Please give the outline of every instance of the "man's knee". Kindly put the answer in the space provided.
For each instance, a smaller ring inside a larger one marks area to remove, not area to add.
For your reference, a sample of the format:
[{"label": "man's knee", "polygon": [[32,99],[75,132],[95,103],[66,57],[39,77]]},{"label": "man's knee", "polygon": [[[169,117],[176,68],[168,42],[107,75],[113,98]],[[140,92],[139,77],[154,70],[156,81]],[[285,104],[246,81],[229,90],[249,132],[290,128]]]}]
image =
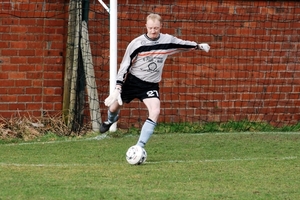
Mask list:
[{"label": "man's knee", "polygon": [[158,108],[154,108],[156,109],[151,109],[151,111],[149,111],[149,118],[155,122],[156,122],[160,114],[160,109]]},{"label": "man's knee", "polygon": [[121,106],[117,103],[119,102],[115,102],[109,107],[109,111],[113,113],[118,112]]}]

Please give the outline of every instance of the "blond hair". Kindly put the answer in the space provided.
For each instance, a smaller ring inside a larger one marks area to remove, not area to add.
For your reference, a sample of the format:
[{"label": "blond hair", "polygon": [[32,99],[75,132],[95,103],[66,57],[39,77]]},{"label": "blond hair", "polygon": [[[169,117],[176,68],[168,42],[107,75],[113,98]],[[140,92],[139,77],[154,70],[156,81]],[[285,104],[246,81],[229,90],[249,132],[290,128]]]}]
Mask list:
[{"label": "blond hair", "polygon": [[154,20],[159,20],[157,21],[162,22],[162,20],[161,16],[157,14],[152,13],[148,15],[146,19],[146,23],[148,20],[156,21]]}]

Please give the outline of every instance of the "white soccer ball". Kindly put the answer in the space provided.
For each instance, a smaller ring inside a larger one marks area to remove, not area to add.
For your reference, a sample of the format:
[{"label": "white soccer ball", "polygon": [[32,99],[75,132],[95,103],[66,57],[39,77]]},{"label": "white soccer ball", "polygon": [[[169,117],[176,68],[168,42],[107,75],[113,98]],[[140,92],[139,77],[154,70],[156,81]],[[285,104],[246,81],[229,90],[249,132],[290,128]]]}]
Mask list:
[{"label": "white soccer ball", "polygon": [[134,165],[138,165],[142,164],[146,161],[147,157],[147,153],[146,153],[145,149],[140,146],[136,145],[134,145],[129,148],[126,153],[126,159],[129,164]]}]

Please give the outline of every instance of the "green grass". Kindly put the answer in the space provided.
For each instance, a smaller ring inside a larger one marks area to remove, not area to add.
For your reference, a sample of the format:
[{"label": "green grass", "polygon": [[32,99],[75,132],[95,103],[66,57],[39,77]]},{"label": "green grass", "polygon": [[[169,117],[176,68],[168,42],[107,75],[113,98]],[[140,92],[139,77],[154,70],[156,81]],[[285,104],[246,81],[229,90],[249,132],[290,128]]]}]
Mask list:
[{"label": "green grass", "polygon": [[91,137],[72,138],[48,136],[46,140],[23,143],[0,144],[0,199],[115,199],[127,200],[138,199],[227,199],[249,200],[258,199],[300,199],[300,153],[299,148],[300,136],[299,132],[259,133],[216,133],[194,134],[155,134],[150,140],[146,148],[148,155],[146,163],[139,166],[130,166],[125,159],[125,153],[129,146],[133,145],[137,139],[137,135],[124,135],[117,138],[109,137],[100,140],[96,140]]}]

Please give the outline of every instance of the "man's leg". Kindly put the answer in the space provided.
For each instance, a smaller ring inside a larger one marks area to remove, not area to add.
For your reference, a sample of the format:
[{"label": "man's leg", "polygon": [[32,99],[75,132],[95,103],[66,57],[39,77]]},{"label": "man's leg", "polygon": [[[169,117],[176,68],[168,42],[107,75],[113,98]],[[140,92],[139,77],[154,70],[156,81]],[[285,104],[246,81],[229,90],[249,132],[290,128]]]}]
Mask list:
[{"label": "man's leg", "polygon": [[108,131],[112,124],[116,122],[117,121],[118,121],[119,114],[120,108],[120,104],[119,106],[118,102],[116,102],[110,106],[108,110],[108,120],[102,123],[100,129],[100,133],[104,133]]},{"label": "man's leg", "polygon": [[148,99],[144,99],[143,101],[147,108],[149,113],[149,116],[145,122],[141,130],[141,131],[137,144],[138,145],[142,147],[144,147],[150,138],[153,133],[156,126],[156,123],[158,119],[160,112],[160,100],[157,98],[146,98]]}]

